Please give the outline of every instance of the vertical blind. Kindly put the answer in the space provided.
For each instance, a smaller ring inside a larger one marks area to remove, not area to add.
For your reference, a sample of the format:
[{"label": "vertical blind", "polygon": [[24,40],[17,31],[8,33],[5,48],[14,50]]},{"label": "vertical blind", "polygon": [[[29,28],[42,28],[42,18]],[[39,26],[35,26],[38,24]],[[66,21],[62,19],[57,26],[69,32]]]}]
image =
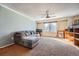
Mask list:
[{"label": "vertical blind", "polygon": [[47,32],[57,32],[57,23],[56,22],[54,23],[44,23],[44,31]]}]

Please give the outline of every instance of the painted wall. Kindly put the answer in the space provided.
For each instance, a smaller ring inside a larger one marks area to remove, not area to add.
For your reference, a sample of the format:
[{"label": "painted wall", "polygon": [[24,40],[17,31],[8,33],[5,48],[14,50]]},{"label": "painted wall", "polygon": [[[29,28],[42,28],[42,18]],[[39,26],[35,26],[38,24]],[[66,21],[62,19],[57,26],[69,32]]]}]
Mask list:
[{"label": "painted wall", "polygon": [[58,21],[57,23],[58,27],[57,25],[57,30],[63,30],[67,29],[67,27],[68,21],[66,20],[62,20],[64,21]]},{"label": "painted wall", "polygon": [[36,29],[36,25],[35,21],[33,21],[30,19],[16,13],[12,12],[12,11],[5,8],[1,6],[0,7],[0,47],[5,46],[5,45],[13,43],[13,41],[14,40],[10,39],[12,35],[11,33],[17,31],[30,30],[35,30]]}]

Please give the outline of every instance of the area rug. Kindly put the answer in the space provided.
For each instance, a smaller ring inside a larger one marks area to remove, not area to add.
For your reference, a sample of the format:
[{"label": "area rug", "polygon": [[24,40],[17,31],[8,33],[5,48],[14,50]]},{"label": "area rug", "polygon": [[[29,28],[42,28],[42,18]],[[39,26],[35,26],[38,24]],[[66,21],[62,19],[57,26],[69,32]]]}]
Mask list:
[{"label": "area rug", "polygon": [[76,48],[75,46],[68,44],[66,43],[68,42],[61,42],[63,41],[57,38],[42,38],[39,40],[39,44],[35,47],[29,51],[28,56],[79,56],[79,48]]}]

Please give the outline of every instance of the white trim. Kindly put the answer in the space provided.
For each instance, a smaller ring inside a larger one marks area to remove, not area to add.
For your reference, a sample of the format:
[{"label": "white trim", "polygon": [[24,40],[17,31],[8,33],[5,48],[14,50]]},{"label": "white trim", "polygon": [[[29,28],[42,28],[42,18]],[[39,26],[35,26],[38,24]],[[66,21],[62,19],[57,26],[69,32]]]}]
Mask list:
[{"label": "white trim", "polygon": [[13,43],[9,44],[8,44],[4,46],[0,47],[0,48],[4,48],[8,46],[15,44]]},{"label": "white trim", "polygon": [[9,7],[2,4],[0,4],[0,6],[1,6],[13,12],[18,14],[27,18],[29,18],[29,19],[34,21],[33,18],[29,16],[19,12]]}]

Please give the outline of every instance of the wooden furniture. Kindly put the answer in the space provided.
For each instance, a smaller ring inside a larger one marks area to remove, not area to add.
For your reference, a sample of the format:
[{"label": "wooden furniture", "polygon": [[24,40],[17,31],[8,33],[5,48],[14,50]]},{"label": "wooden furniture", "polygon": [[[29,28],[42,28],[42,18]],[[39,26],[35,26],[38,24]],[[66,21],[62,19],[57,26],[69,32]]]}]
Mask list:
[{"label": "wooden furniture", "polygon": [[74,30],[74,38],[75,36],[74,43],[75,45],[79,45],[79,25],[75,25],[73,26]]},{"label": "wooden furniture", "polygon": [[60,38],[64,38],[64,30],[58,30],[57,33],[57,37]]},{"label": "wooden furniture", "polygon": [[72,41],[73,43],[74,39],[74,35],[73,32],[65,31],[65,36],[64,37],[70,41]]},{"label": "wooden furniture", "polygon": [[74,37],[74,43],[75,45],[79,45],[79,15],[78,15],[74,17],[73,24],[73,29],[75,39]]},{"label": "wooden furniture", "polygon": [[[73,18],[72,26],[71,27],[73,28],[67,28],[69,29],[65,31],[65,38],[69,40],[74,42],[75,45],[79,45],[79,15],[75,16]],[[70,29],[71,29],[71,30],[70,31]]]}]

